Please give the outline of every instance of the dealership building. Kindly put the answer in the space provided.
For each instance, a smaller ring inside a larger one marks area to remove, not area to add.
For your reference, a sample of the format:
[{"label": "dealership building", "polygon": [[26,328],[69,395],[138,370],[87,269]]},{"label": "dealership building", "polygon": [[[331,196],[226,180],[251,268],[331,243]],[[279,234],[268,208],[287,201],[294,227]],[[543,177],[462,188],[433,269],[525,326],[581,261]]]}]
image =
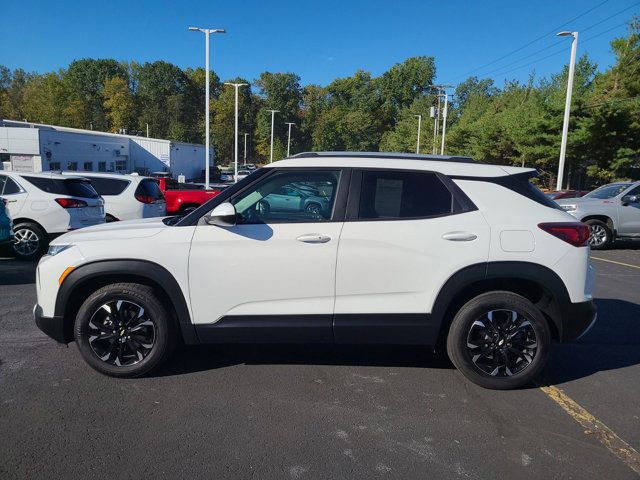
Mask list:
[{"label": "dealership building", "polygon": [[[147,174],[151,172],[171,172],[175,179],[182,174],[188,179],[204,178],[205,156],[205,146],[196,144],[122,134],[118,134],[17,121],[0,119],[0,169],[20,171],[47,171],[54,170],[110,172]],[[214,157],[212,148],[210,157],[212,166]]]}]

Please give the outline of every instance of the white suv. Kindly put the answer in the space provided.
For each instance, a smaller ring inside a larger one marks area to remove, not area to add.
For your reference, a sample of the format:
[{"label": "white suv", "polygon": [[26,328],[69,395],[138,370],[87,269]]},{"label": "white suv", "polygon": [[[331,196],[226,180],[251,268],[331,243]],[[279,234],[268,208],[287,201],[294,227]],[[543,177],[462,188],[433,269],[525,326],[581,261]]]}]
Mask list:
[{"label": "white suv", "polygon": [[[445,345],[454,364],[471,380],[487,388],[515,388],[528,382],[543,368],[553,340],[566,342],[583,334],[595,320],[587,226],[576,221],[529,183],[534,170],[478,164],[464,157],[393,154],[306,153],[272,164],[230,187],[185,217],[129,222],[86,229],[58,238],[38,266],[36,322],[43,331],[60,342],[76,341],[83,357],[94,369],[112,376],[144,375],[167,358],[177,340],[188,344],[242,342]],[[259,206],[282,187],[313,190],[328,200],[325,208],[310,210],[300,201],[298,209],[266,210]]]},{"label": "white suv", "polygon": [[[106,220],[108,222],[166,216],[166,204],[164,196],[155,179],[134,174],[82,172],[83,177],[89,179],[97,192],[103,197]],[[78,172],[63,172],[63,175],[78,175]]]},{"label": "white suv", "polygon": [[0,171],[0,196],[5,199],[9,212],[14,224],[15,241],[13,245],[14,254],[20,259],[31,260],[38,258],[44,251],[49,240],[69,231],[87,226],[94,226],[105,222],[103,200],[86,179],[78,176],[64,176],[54,173],[24,173],[9,171]]}]

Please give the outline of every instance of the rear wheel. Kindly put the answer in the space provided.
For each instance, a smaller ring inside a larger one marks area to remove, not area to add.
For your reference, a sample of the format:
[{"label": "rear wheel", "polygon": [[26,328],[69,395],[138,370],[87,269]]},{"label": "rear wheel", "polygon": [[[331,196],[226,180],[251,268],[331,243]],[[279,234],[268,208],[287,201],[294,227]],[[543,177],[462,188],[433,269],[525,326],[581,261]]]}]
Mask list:
[{"label": "rear wheel", "polygon": [[613,243],[613,233],[607,224],[601,220],[593,219],[585,222],[590,228],[589,244],[593,250],[605,249]]},{"label": "rear wheel", "polygon": [[105,286],[88,297],[79,310],[75,321],[74,336],[80,352],[87,363],[96,370],[106,375],[118,377],[133,377],[144,375],[164,362],[172,352],[176,341],[175,320],[160,301],[152,288],[144,285],[128,283],[119,283]]},{"label": "rear wheel", "polygon": [[496,389],[509,389],[518,388],[531,382],[539,373],[547,361],[551,343],[551,336],[546,319],[539,309],[524,297],[510,292],[498,291],[483,294],[471,300],[462,307],[456,315],[452,323],[447,340],[447,351],[453,363],[468,379],[485,388]]},{"label": "rear wheel", "polygon": [[23,260],[36,260],[42,255],[46,246],[46,233],[37,224],[29,222],[23,222],[14,226],[14,234],[13,252],[16,258]]}]

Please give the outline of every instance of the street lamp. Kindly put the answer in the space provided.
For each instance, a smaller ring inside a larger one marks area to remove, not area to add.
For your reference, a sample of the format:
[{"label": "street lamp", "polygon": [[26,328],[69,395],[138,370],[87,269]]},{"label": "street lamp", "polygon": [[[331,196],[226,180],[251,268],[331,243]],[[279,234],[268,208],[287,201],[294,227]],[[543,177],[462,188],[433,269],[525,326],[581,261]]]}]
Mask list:
[{"label": "street lamp", "polygon": [[209,123],[210,125],[210,96],[209,89],[210,68],[209,64],[210,58],[209,52],[210,34],[214,33],[225,33],[225,29],[205,29],[191,26],[187,29],[190,31],[198,31],[205,34],[205,72],[206,76],[205,95],[205,143],[206,153],[205,176],[205,189],[209,189],[209,176],[210,154]]},{"label": "street lamp", "polygon": [[271,130],[270,151],[270,163],[274,162],[273,161],[273,151],[274,131],[274,119],[275,113],[280,112],[277,110],[268,110],[266,111],[271,112]]},{"label": "street lamp", "polygon": [[289,122],[285,122],[286,125],[288,125],[288,133],[287,152],[287,157],[291,156],[290,155],[290,151],[291,131],[291,127],[296,125],[294,124],[296,123]]},{"label": "street lamp", "polygon": [[445,142],[446,134],[446,129],[448,110],[448,94],[444,93],[443,94],[444,98],[443,121],[442,137],[441,150],[440,155],[444,155]]},{"label": "street lamp", "polygon": [[418,124],[417,139],[416,154],[419,154],[420,152],[420,141],[421,123],[422,115],[418,114],[413,116],[418,119]]},{"label": "street lamp", "polygon": [[244,163],[242,164],[246,165],[247,155],[247,138],[249,134],[250,133],[244,133]]},{"label": "street lamp", "polygon": [[578,32],[562,31],[557,34],[557,36],[572,36],[573,38],[572,42],[568,78],[563,125],[559,163],[556,190],[561,190],[563,183],[563,177],[565,162],[566,148],[569,124],[571,100],[572,94],[575,65],[578,37]]},{"label": "street lamp", "polygon": [[238,83],[226,82],[223,84],[233,86],[235,89],[235,125],[234,148],[234,181],[237,182],[238,172],[238,105],[239,101],[238,96],[239,88],[243,86],[247,86],[247,83]]}]

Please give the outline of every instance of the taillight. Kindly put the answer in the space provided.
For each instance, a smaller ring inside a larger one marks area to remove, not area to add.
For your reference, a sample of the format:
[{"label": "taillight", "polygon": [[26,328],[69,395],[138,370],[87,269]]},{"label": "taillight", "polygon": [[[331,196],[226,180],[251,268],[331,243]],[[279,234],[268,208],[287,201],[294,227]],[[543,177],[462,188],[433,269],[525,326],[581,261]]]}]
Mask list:
[{"label": "taillight", "polygon": [[147,204],[151,204],[155,202],[156,200],[153,196],[141,194],[136,194],[135,197],[139,202]]},{"label": "taillight", "polygon": [[87,204],[85,201],[71,198],[56,198],[55,201],[61,206],[66,209],[73,208],[87,207]]},{"label": "taillight", "polygon": [[590,234],[589,227],[583,223],[575,222],[557,222],[553,223],[542,223],[538,225],[539,228],[552,235],[576,247],[580,247],[587,246]]}]

